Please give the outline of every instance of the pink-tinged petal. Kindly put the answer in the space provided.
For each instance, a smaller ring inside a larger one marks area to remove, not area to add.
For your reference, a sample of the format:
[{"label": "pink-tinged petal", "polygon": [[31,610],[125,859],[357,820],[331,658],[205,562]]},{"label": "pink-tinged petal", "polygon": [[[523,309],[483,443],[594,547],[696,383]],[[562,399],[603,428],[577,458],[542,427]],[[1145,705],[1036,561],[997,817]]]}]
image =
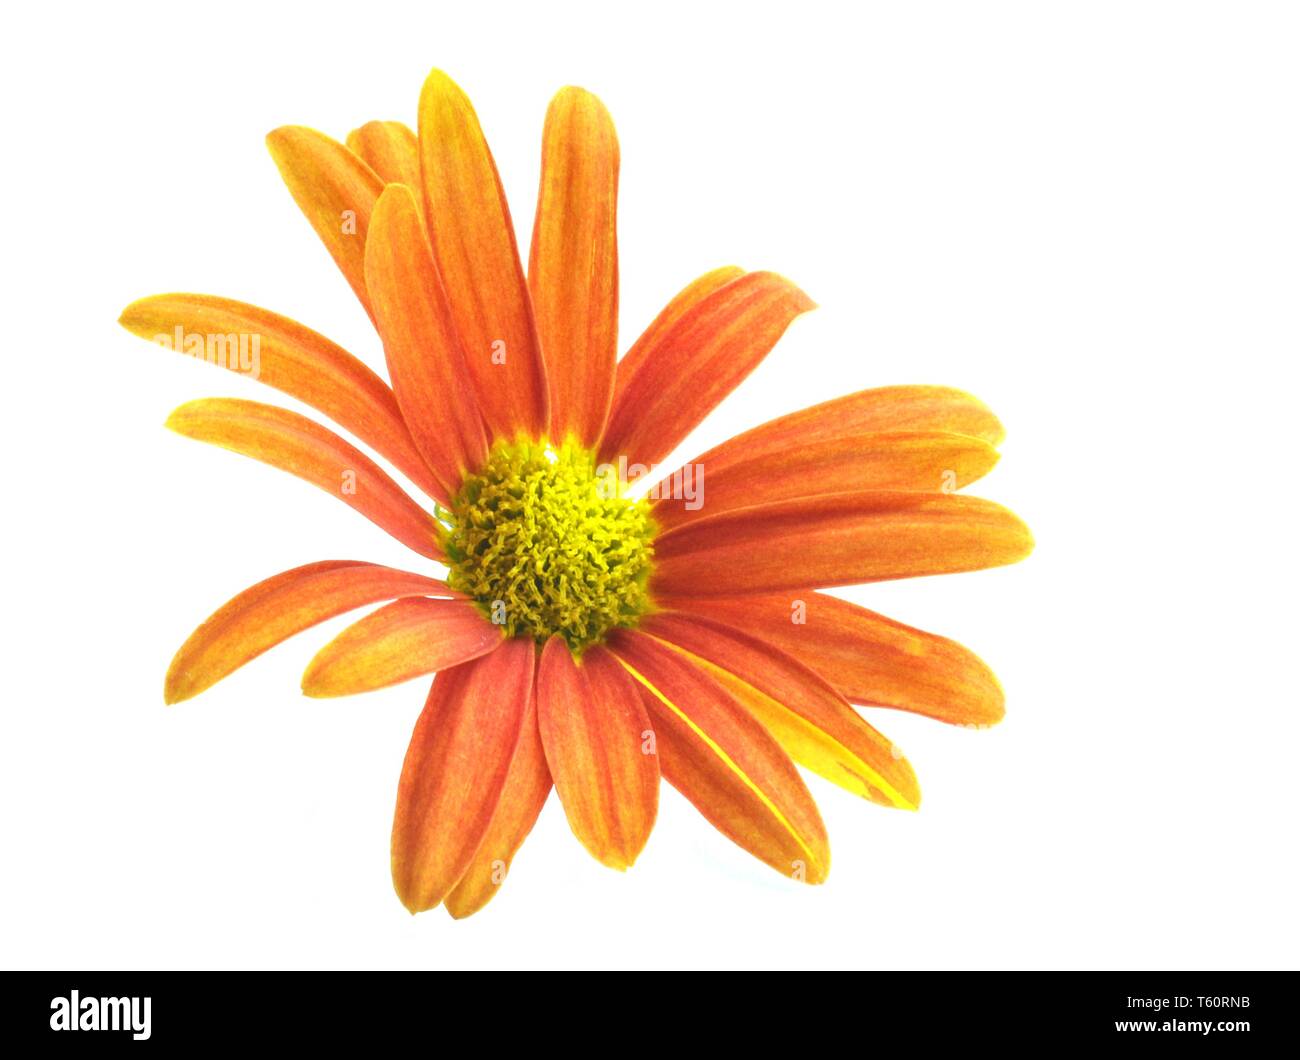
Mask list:
[{"label": "pink-tinged petal", "polygon": [[689,653],[771,733],[795,761],[845,789],[884,806],[916,810],[921,794],[914,772],[897,747],[862,719],[831,685],[796,658],[747,633],[712,620],[684,613],[661,612],[646,619],[640,629]]},{"label": "pink-tinged petal", "polygon": [[414,502],[391,477],[369,458],[328,429],[299,414],[278,407],[239,399],[213,398],[189,402],[173,411],[165,425],[176,433],[248,456],[291,473],[335,496],[423,556],[437,560],[445,559],[440,542],[441,528],[431,515]]},{"label": "pink-tinged petal", "polygon": [[648,719],[636,683],[604,648],[592,646],[577,663],[562,637],[553,636],[540,657],[537,686],[539,728],[551,775],[573,832],[594,857],[607,866],[621,870],[631,867],[648,838],[657,813],[659,770]]},{"label": "pink-tinged petal", "polygon": [[507,774],[507,778],[488,829],[468,869],[444,900],[445,907],[454,918],[461,919],[481,910],[495,895],[505,881],[515,856],[533,827],[551,790],[552,783],[538,729],[535,696],[530,699],[519,740]]},{"label": "pink-tinged petal", "polygon": [[419,135],[426,218],[435,257],[490,436],[514,439],[520,432],[534,439],[543,436],[548,426],[548,387],[545,367],[509,211],[494,162],[475,113],[467,97],[443,72],[435,70],[427,79],[420,98]]},{"label": "pink-tinged petal", "polygon": [[658,537],[655,546],[655,570],[651,584],[656,595],[700,596],[733,595],[822,587],[983,569],[1019,561],[1030,553],[1034,543],[1026,526],[1011,512],[991,502],[962,495],[891,491],[873,491],[811,498],[731,511],[687,523]]},{"label": "pink-tinged petal", "polygon": [[601,102],[589,92],[569,86],[556,95],[549,106],[544,130],[540,188],[530,255],[528,279],[550,387],[551,439],[560,443],[571,436],[584,446],[595,446],[604,426],[612,395],[617,353],[618,288],[616,221],[619,149],[612,120]]},{"label": "pink-tinged petal", "polygon": [[435,579],[379,565],[350,561],[322,561],[283,572],[246,589],[210,616],[187,640],[171,662],[165,682],[165,701],[170,704],[191,698],[270,648],[300,632],[337,615],[369,604],[409,596],[450,595],[445,583]]},{"label": "pink-tinged petal", "polygon": [[639,368],[627,375],[622,369],[600,451],[602,460],[612,462],[622,456],[633,462],[649,465],[661,460],[763,360],[795,317],[815,307],[813,302],[788,280],[769,272],[754,272],[740,276],[704,297],[663,330],[639,359]]},{"label": "pink-tinged petal", "polygon": [[750,853],[787,876],[807,883],[822,883],[829,869],[829,847],[824,826],[813,801],[790,759],[771,735],[712,678],[678,651],[643,633],[621,630],[610,637],[609,647],[644,687],[643,699],[652,723],[663,777],[683,794],[720,831]]},{"label": "pink-tinged petal", "polygon": [[348,627],[313,658],[302,678],[302,692],[313,697],[343,696],[378,689],[459,665],[496,649],[504,639],[502,630],[488,622],[476,606],[467,600],[413,598],[396,600]]},{"label": "pink-tinged petal", "polygon": [[487,832],[503,792],[533,694],[534,644],[528,639],[507,640],[486,656],[439,673],[412,735],[400,778],[391,845],[393,882],[401,901],[413,913],[437,906],[465,874]]},{"label": "pink-tinged petal", "polygon": [[417,445],[447,496],[454,496],[467,472],[481,468],[486,458],[487,446],[478,409],[466,375],[464,357],[411,191],[403,185],[388,185],[374,211],[366,256],[367,275],[376,317],[397,399]]},{"label": "pink-tinged petal", "polygon": [[267,146],[292,196],[335,261],[367,312],[371,312],[364,271],[364,250],[371,211],[383,187],[383,181],[355,154],[344,145],[316,130],[299,126],[284,126],[267,135]]},{"label": "pink-tinged petal", "polygon": [[720,461],[716,468],[707,453],[661,481],[652,490],[654,520],[665,530],[692,520],[738,508],[835,493],[886,490],[938,491],[959,489],[987,473],[998,461],[998,451],[983,439],[940,431],[894,431],[821,439],[756,457]]},{"label": "pink-tinged petal", "polygon": [[261,381],[309,405],[377,451],[424,491],[445,501],[429,469],[414,443],[389,385],[354,356],[317,333],[289,319],[249,304],[208,295],[168,294],[144,298],[127,307],[119,322],[134,334],[180,352],[199,356],[186,347],[197,341],[204,359]]},{"label": "pink-tinged petal", "polygon": [[1005,715],[1005,696],[994,674],[982,660],[955,641],[904,625],[855,604],[821,593],[786,593],[735,597],[664,598],[657,602],[665,609],[687,611],[742,629],[777,649],[795,656],[832,684],[850,703],[888,707],[925,715],[952,724],[982,726],[997,723]]}]

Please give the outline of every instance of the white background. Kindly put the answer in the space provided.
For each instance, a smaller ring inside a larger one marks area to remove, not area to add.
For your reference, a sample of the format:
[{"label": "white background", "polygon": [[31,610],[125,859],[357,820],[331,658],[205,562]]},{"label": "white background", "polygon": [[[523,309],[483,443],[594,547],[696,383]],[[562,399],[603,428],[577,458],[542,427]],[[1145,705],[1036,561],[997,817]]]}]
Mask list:
[{"label": "white background", "polygon": [[[19,967],[625,967],[1235,967],[1296,965],[1296,369],[1300,267],[1299,35],[1294,6],[1259,4],[411,4],[11,6],[4,34],[4,620],[0,962]],[[379,367],[382,351],[357,303],[283,188],[261,140],[273,126],[302,122],[341,135],[369,118],[414,119],[419,85],[437,64],[470,93],[492,143],[524,243],[531,228],[542,117],[553,90],[577,82],[607,101],[623,142],[620,229],[624,348],[682,283],[718,264],[777,269],[820,302],[678,456],[796,407],[866,386],[920,381],[956,385],[983,396],[1009,428],[1002,464],[976,489],[1023,514],[1039,540],[1031,560],[1006,570],[847,590],[852,599],[967,643],[993,664],[1009,693],[1006,723],[980,733],[879,710],[869,716],[908,752],[926,792],[920,813],[887,812],[812,778],[833,841],[834,868],[824,888],[796,886],[734,848],[669,789],[647,851],[627,876],[601,869],[573,840],[553,799],[495,903],[469,921],[405,913],[389,885],[388,836],[397,775],[424,684],[342,701],[310,702],[297,691],[302,666],[350,617],[286,643],[194,701],[164,709],[161,677],[176,646],[217,604],[267,574],[323,557],[417,565],[418,559],[334,499],[275,471],[161,429],[172,406],[208,394],[283,400],[257,384],[149,347],[114,324],[121,307],[142,294],[191,289],[254,301],[305,321]]]}]

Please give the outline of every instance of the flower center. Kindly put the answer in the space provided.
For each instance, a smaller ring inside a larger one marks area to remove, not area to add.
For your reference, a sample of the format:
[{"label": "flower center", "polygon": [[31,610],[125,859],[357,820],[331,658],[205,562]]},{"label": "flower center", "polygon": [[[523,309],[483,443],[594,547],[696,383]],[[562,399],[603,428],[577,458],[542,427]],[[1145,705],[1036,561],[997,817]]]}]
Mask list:
[{"label": "flower center", "polygon": [[493,623],[504,626],[509,636],[531,636],[540,643],[559,633],[575,652],[597,642],[613,627],[634,625],[648,607],[647,581],[651,570],[653,527],[646,501],[623,498],[616,476],[596,467],[592,452],[569,443],[557,448],[541,443],[497,443],[481,473],[468,476],[453,502],[447,545],[450,586],[474,599]]}]

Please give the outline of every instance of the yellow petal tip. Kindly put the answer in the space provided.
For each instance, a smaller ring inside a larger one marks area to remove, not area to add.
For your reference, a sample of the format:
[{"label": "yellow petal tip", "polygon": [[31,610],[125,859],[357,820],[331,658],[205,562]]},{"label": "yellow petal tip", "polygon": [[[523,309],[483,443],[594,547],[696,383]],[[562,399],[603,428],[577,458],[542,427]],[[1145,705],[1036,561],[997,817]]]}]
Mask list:
[{"label": "yellow petal tip", "polygon": [[620,872],[626,872],[635,861],[635,854],[630,858],[619,851],[613,850],[598,850],[584,843],[584,847],[593,858],[604,867]]},{"label": "yellow petal tip", "polygon": [[463,91],[454,79],[446,71],[436,67],[430,71],[425,80],[422,91],[422,96],[432,91],[443,93],[451,92],[457,95],[463,95]]},{"label": "yellow petal tip", "polygon": [[403,906],[410,915],[414,916],[429,909],[434,908],[438,903],[436,902],[430,905],[424,906],[415,901],[411,901],[398,890],[397,895]]},{"label": "yellow petal tip", "polygon": [[301,692],[309,698],[318,699],[337,698],[348,693],[331,684],[331,683],[319,674],[312,672],[310,667],[304,674],[300,686]]},{"label": "yellow petal tip", "polygon": [[490,895],[466,905],[454,904],[451,899],[444,903],[444,909],[451,918],[458,921],[463,920],[482,910],[490,899]]},{"label": "yellow petal tip", "polygon": [[801,872],[791,874],[791,878],[798,882],[810,885],[820,885],[825,883],[829,874],[829,866],[825,865],[814,864],[809,866],[805,866]]}]

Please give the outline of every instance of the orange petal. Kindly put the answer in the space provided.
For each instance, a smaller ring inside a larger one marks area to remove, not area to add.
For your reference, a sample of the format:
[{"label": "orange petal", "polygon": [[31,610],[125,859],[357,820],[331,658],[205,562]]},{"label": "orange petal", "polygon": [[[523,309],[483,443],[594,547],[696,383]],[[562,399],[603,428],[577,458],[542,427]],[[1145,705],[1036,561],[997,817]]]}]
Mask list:
[{"label": "orange petal", "polygon": [[434,253],[490,436],[513,439],[519,431],[538,439],[548,427],[548,400],[546,374],[509,211],[494,162],[472,106],[459,87],[437,69],[427,78],[420,98],[419,135],[425,208]]},{"label": "orange petal", "polygon": [[952,640],[909,627],[851,603],[820,593],[809,593],[799,597],[783,594],[736,597],[660,599],[660,607],[690,611],[744,630],[799,659],[832,684],[849,702],[895,708],[962,725],[987,725],[999,722],[1005,713],[1003,692],[994,674],[977,656]]},{"label": "orange petal", "polygon": [[617,349],[618,279],[616,223],[619,148],[611,118],[601,102],[589,92],[571,86],[560,91],[550,103],[544,129],[541,178],[528,275],[539,337],[547,357],[551,418],[550,437],[560,443],[571,435],[584,446],[594,446],[602,432],[612,395]]},{"label": "orange petal", "polygon": [[473,603],[464,600],[407,598],[388,604],[345,629],[313,658],[303,675],[302,690],[307,696],[328,697],[349,695],[381,688],[452,667],[492,651],[503,641],[503,630],[489,623]]},{"label": "orange petal", "polygon": [[267,146],[292,196],[341,270],[367,312],[371,312],[364,272],[364,250],[371,211],[383,187],[383,182],[370,167],[344,145],[316,130],[299,126],[284,126],[267,135]]},{"label": "orange petal", "polygon": [[434,518],[411,499],[391,477],[365,455],[328,429],[297,413],[271,405],[238,399],[217,398],[192,401],[175,409],[165,423],[168,428],[187,437],[213,444],[258,460],[295,475],[337,497],[421,555],[437,560],[445,559],[440,543],[441,528]]},{"label": "orange petal", "polygon": [[972,436],[996,446],[1004,439],[1004,428],[984,403],[962,391],[947,387],[906,385],[861,390],[775,419],[732,438],[699,459],[707,462],[711,471],[719,471],[733,463],[751,460],[806,445],[860,434],[899,431],[939,431]]},{"label": "orange petal", "polygon": [[834,493],[879,489],[930,491],[961,488],[988,472],[998,460],[998,450],[980,438],[940,431],[894,431],[814,440],[750,459],[722,460],[716,470],[708,453],[657,483],[650,495],[658,499],[652,512],[660,527],[665,530],[700,517],[749,506]]},{"label": "orange petal", "polygon": [[486,459],[487,448],[477,405],[466,378],[463,354],[412,193],[404,185],[388,185],[374,210],[366,254],[366,267],[378,330],[381,335],[397,400],[418,447],[448,497],[456,493],[466,472],[480,468]]},{"label": "orange petal", "polygon": [[552,783],[538,729],[535,696],[530,698],[519,741],[510,764],[505,784],[488,829],[468,869],[444,900],[446,909],[454,918],[461,919],[479,911],[492,899],[505,881],[514,857],[534,825],[551,790]]},{"label": "orange petal", "polygon": [[407,596],[448,595],[449,591],[442,581],[383,566],[353,561],[322,561],[283,572],[248,588],[215,612],[191,635],[172,660],[165,682],[165,701],[170,704],[190,699],[265,651],[297,633],[344,612],[373,603]]},{"label": "orange petal", "polygon": [[829,848],[824,826],[814,803],[790,759],[767,731],[706,673],[675,650],[642,633],[620,629],[610,639],[610,648],[645,687],[643,698],[653,724],[662,775],[702,812],[713,825],[743,848],[782,873],[811,884],[824,881],[829,868]]},{"label": "orange petal", "polygon": [[686,313],[716,291],[744,275],[744,270],[736,266],[723,266],[702,275],[678,292],[651,323],[619,362],[617,366],[615,392],[615,401],[626,390],[631,380],[641,369],[644,364],[662,344],[663,338]]},{"label": "orange petal", "polygon": [[614,461],[620,456],[646,465],[660,461],[760,363],[796,316],[814,307],[814,303],[789,281],[773,273],[759,272],[742,275],[702,298],[662,332],[639,359],[639,366],[625,381],[622,370],[600,452],[602,461]]},{"label": "orange petal", "polygon": [[861,718],[833,687],[798,659],[746,633],[703,617],[668,612],[652,615],[643,622],[640,629],[699,658],[709,673],[763,724],[795,761],[851,792],[885,806],[916,810],[921,794],[911,766],[892,743]]},{"label": "orange petal", "polygon": [[532,694],[535,647],[530,639],[513,639],[483,657],[439,673],[415,727],[400,778],[391,845],[393,883],[402,902],[413,913],[437,906],[466,872],[489,827],[502,794]]},{"label": "orange petal", "polygon": [[[383,380],[351,354],[324,337],[291,320],[252,305],[212,296],[192,294],[167,294],[142,299],[125,308],[119,322],[132,333],[183,353],[193,339],[201,340],[205,348],[204,359],[255,378],[312,406],[381,454],[422,489],[441,500],[436,482],[415,446],[391,390]],[[248,336],[246,359],[231,355],[230,337],[238,342],[241,336]]]},{"label": "orange petal", "polygon": [[631,866],[647,841],[657,812],[659,772],[650,726],[636,683],[606,650],[593,646],[577,664],[563,638],[552,636],[540,657],[537,686],[539,728],[550,771],[573,832],[597,861],[622,871]]},{"label": "orange petal", "polygon": [[398,183],[415,190],[420,189],[420,175],[418,141],[414,132],[403,123],[394,121],[371,121],[351,132],[346,139],[346,146],[365,162],[385,184]]},{"label": "orange petal", "polygon": [[1028,555],[1034,544],[1026,526],[1009,511],[989,501],[962,495],[891,491],[870,491],[811,498],[731,511],[695,521],[671,530],[656,540],[652,587],[656,594],[688,596],[728,595],[831,586],[983,569],[1015,562]]}]

